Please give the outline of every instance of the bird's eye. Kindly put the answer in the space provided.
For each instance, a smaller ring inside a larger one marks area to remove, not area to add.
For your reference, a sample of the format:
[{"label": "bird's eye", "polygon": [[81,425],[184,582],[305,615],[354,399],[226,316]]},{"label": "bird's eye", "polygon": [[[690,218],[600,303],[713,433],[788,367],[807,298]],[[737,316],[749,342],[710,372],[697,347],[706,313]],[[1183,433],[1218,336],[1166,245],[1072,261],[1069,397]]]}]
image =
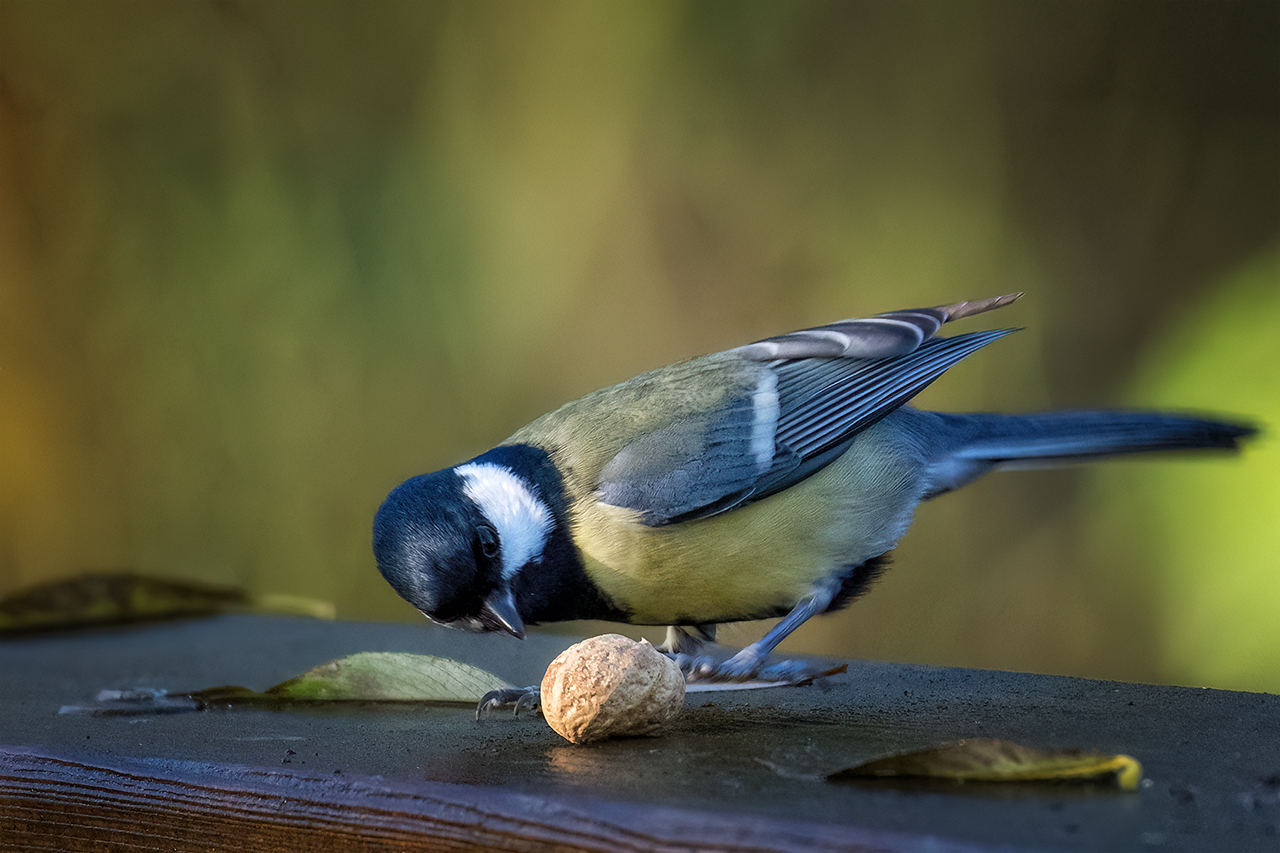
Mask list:
[{"label": "bird's eye", "polygon": [[492,560],[498,556],[499,550],[499,540],[497,532],[490,526],[486,524],[477,525],[476,532],[479,549],[485,558]]}]

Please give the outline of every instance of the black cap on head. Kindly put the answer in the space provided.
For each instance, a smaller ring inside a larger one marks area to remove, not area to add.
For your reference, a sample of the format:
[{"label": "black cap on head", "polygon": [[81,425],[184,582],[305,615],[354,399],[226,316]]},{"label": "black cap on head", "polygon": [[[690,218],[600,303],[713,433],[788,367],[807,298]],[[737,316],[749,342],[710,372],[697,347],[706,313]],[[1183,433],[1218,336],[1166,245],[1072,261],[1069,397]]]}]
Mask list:
[{"label": "black cap on head", "polygon": [[398,594],[433,620],[443,622],[478,616],[488,595],[501,583],[500,565],[485,534],[491,532],[473,503],[462,492],[459,479],[452,469],[414,477],[393,490],[376,513],[373,529],[373,548],[379,571]]}]

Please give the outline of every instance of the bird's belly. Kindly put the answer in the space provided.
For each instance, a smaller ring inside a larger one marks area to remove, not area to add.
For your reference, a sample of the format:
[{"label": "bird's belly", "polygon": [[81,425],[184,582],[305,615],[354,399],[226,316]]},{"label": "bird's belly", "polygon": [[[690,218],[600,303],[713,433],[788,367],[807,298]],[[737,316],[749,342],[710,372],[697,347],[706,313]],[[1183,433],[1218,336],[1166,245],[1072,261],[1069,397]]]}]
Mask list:
[{"label": "bird's belly", "polygon": [[596,503],[578,508],[583,522],[575,533],[589,577],[636,624],[688,624],[739,621],[785,614],[819,581],[890,550],[909,523],[921,489],[916,469],[896,452],[868,452],[871,444],[882,445],[887,437],[872,427],[839,459],[799,484],[763,500],[718,516],[662,527],[645,527],[630,510]]}]

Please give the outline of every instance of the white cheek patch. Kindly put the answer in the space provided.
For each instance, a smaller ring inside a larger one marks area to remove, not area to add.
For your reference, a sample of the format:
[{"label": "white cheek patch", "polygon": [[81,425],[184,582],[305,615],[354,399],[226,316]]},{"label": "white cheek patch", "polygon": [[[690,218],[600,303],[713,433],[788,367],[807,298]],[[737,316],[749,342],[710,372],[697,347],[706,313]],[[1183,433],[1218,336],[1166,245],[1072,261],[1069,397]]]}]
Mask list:
[{"label": "white cheek patch", "polygon": [[553,524],[551,513],[545,504],[537,498],[525,481],[504,466],[491,463],[471,463],[456,467],[455,471],[463,480],[463,492],[479,509],[498,534],[501,549],[503,577],[508,580],[529,561],[540,555]]},{"label": "white cheek patch", "polygon": [[766,370],[761,373],[759,381],[753,395],[753,417],[750,449],[757,466],[757,470],[761,472],[768,470],[772,464],[775,452],[775,440],[780,411],[780,405],[777,390],[777,376],[770,370]]}]

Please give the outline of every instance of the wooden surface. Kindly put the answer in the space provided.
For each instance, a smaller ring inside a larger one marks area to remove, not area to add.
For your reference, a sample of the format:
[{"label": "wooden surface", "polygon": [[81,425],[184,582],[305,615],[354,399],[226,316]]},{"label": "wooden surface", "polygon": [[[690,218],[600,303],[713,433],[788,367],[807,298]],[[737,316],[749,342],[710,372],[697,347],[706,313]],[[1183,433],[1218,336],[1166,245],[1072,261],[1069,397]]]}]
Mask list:
[{"label": "wooden surface", "polygon": [[[539,721],[498,717],[478,724],[467,708],[350,706],[324,711],[241,710],[131,717],[58,714],[62,706],[88,703],[102,688],[161,687],[180,691],[236,682],[259,690],[330,658],[359,651],[404,651],[446,655],[493,670],[511,682],[530,683],[569,640],[549,635],[518,641],[430,628],[234,616],[117,630],[0,640],[0,850],[415,850],[419,849],[968,851],[973,850],[1280,850],[1280,697],[1028,675],[856,662],[826,690],[812,688],[691,696],[682,716],[666,736],[575,748]],[[1055,787],[847,786],[822,782],[823,774],[877,755],[970,736],[1005,737],[1034,746],[1075,746],[1136,755],[1146,767],[1147,783],[1135,793]]]},{"label": "wooden surface", "polygon": [[[495,849],[520,851],[787,850],[836,850],[879,851],[921,848],[917,839],[886,833],[815,826],[582,801],[555,804],[474,786],[425,785],[389,786],[377,779],[333,780],[251,768],[157,766],[141,762],[105,767],[10,751],[0,759],[0,820],[4,849],[78,851],[150,849],[196,851],[390,851]],[[964,845],[946,843],[926,848],[941,851],[974,849]]]}]

